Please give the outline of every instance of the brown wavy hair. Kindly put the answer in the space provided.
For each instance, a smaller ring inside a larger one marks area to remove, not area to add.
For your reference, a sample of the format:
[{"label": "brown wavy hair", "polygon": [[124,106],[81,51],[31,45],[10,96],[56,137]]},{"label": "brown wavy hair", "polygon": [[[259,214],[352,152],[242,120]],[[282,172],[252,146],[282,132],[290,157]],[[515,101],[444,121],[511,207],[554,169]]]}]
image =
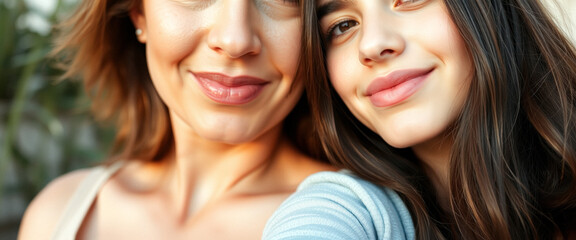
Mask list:
[{"label": "brown wavy hair", "polygon": [[[58,35],[52,55],[58,60],[59,64],[65,71],[63,78],[81,78],[91,101],[92,111],[98,120],[114,123],[117,128],[115,140],[109,162],[130,159],[149,161],[158,161],[165,157],[174,147],[174,141],[168,108],[156,92],[148,71],[144,44],[138,41],[135,34],[135,28],[129,16],[130,10],[141,7],[141,0],[83,0],[70,18],[57,26]],[[322,151],[319,150],[317,137],[309,134],[312,124],[306,98],[302,97],[294,109],[284,121],[284,134],[303,152],[316,158],[323,159]],[[297,72],[296,79],[305,76]]]},{"label": "brown wavy hair", "polygon": [[363,178],[395,190],[401,195],[411,212],[418,239],[561,239],[576,238],[576,50],[554,23],[539,1],[533,0],[444,0],[447,9],[465,42],[473,61],[474,75],[464,108],[450,130],[455,142],[452,148],[450,163],[450,212],[442,211],[436,199],[435,193],[419,161],[410,149],[397,149],[390,146],[378,135],[367,128],[352,115],[329,83],[325,62],[326,45],[319,31],[314,1],[304,1],[304,66],[308,75],[307,89],[315,120],[326,154],[335,165],[350,169]]}]

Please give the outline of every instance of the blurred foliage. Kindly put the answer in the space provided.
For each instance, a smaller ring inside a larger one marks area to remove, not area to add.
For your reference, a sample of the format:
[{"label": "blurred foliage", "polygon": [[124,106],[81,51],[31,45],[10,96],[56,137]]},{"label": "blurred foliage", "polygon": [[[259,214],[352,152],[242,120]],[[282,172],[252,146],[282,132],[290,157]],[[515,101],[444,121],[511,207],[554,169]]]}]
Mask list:
[{"label": "blurred foliage", "polygon": [[[79,81],[58,81],[58,76],[62,73],[47,56],[51,49],[53,37],[52,25],[60,20],[63,14],[69,14],[76,1],[51,0],[28,1],[18,0],[1,0],[0,5],[0,202],[10,196],[19,196],[26,205],[50,180],[74,169],[93,165],[103,159],[112,137],[113,130],[96,125],[89,113],[89,103]],[[50,12],[34,6],[34,2],[50,1],[56,4]]]}]

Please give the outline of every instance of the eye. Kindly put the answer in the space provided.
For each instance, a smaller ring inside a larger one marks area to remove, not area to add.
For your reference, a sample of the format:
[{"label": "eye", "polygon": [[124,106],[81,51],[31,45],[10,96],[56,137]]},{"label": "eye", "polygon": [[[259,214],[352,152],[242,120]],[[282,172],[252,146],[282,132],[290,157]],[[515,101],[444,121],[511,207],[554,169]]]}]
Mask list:
[{"label": "eye", "polygon": [[395,7],[399,7],[405,5],[409,6],[409,5],[425,1],[423,0],[394,0],[393,5]]},{"label": "eye", "polygon": [[356,21],[347,19],[348,20],[343,20],[338,22],[334,24],[327,29],[329,29],[326,34],[326,40],[331,40],[340,36],[344,34],[354,27],[360,24]]}]

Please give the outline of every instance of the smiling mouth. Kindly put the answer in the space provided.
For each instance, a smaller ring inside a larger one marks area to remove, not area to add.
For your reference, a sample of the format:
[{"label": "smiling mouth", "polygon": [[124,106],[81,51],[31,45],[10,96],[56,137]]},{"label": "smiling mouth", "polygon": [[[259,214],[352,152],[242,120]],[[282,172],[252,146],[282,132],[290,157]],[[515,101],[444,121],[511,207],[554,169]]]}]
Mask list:
[{"label": "smiling mouth", "polygon": [[374,106],[379,107],[386,107],[398,104],[411,96],[419,90],[423,83],[434,69],[415,69],[394,71],[383,77],[376,78],[368,87],[366,94]]},{"label": "smiling mouth", "polygon": [[249,76],[238,76],[232,77],[220,73],[203,72],[199,73],[192,73],[199,84],[203,93],[212,100],[219,103],[233,105],[240,105],[248,103],[257,98],[269,82],[260,78]]}]

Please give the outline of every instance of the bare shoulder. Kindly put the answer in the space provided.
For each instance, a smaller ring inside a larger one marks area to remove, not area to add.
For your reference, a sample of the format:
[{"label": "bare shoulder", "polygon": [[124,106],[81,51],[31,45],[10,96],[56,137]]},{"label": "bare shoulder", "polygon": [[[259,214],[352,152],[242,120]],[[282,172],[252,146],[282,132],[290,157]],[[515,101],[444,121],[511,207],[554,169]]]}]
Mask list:
[{"label": "bare shoulder", "polygon": [[90,173],[90,169],[82,169],[68,173],[57,178],[48,184],[33,200],[28,207],[21,222],[18,239],[22,240],[33,239],[48,239],[51,235],[68,202],[80,184]]}]

